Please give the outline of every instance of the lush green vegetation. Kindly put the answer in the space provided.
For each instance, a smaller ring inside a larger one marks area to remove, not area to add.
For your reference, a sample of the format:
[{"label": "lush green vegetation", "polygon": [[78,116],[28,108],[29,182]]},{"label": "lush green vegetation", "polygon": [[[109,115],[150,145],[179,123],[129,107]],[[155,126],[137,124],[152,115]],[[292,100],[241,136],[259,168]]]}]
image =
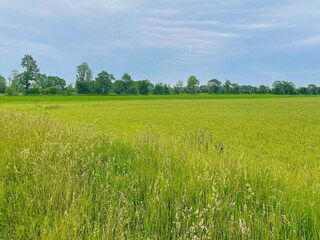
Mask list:
[{"label": "lush green vegetation", "polygon": [[74,88],[70,83],[67,87],[67,81],[56,76],[49,76],[41,73],[36,61],[31,55],[25,55],[21,60],[21,66],[26,70],[20,74],[17,70],[13,70],[11,74],[8,78],[8,86],[5,78],[0,75],[0,92],[10,96],[23,94],[26,95],[63,95],[85,94],[88,95],[107,95],[111,94],[124,95],[148,95],[152,94],[156,95],[187,94],[197,94],[201,93],[210,94],[266,94],[289,95],[316,95],[320,94],[320,88],[314,84],[310,84],[306,87],[301,87],[297,88],[292,82],[284,81],[275,81],[271,87],[262,84],[258,87],[249,85],[240,85],[237,83],[233,83],[229,80],[222,82],[217,79],[211,79],[204,85],[200,85],[200,81],[193,75],[188,78],[185,86],[183,81],[179,80],[173,87],[165,83],[159,83],[153,84],[149,79],[141,80],[133,80],[129,73],[124,73],[122,77],[118,80],[111,74],[106,71],[101,71],[94,79],[92,71],[88,64],[85,62],[76,67],[76,76]]},{"label": "lush green vegetation", "polygon": [[320,97],[297,97],[262,95],[183,95],[179,96],[105,96],[58,96],[54,97],[42,96],[0,97],[0,239],[20,238],[27,239],[47,238],[64,239],[221,239],[319,239],[320,169],[319,165],[320,127]]}]

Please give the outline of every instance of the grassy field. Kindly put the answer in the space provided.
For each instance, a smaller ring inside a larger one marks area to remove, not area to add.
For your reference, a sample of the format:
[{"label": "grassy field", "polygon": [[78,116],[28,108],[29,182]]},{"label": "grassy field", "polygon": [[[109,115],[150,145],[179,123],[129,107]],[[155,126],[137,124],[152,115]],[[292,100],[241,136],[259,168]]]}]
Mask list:
[{"label": "grassy field", "polygon": [[106,97],[92,96],[38,96],[0,97],[0,239],[197,239],[320,239],[320,234],[320,121],[320,97],[297,97],[265,95],[234,95],[220,96],[200,95],[186,96],[142,96],[128,97],[110,96]]}]

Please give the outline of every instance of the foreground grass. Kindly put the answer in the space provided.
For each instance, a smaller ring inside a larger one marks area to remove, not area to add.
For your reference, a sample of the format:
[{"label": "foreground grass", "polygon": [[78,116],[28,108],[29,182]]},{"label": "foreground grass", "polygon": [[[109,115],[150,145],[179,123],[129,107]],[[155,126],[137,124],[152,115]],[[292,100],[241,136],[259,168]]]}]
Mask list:
[{"label": "foreground grass", "polygon": [[[23,109],[28,108],[28,115],[21,113],[21,105],[3,105],[0,118],[0,239],[20,238],[33,239],[41,238],[50,239],[147,239],[269,239],[319,239],[320,195],[318,153],[319,149],[318,98],[298,99],[287,99],[220,101],[199,100],[195,102],[176,101],[130,102],[59,103],[23,105]],[[120,129],[111,131],[118,126],[130,134],[117,138]],[[153,124],[150,129],[140,125],[143,120]],[[93,127],[88,124],[94,119],[98,120]],[[59,118],[65,123],[57,123]],[[84,125],[71,125],[77,122]]]}]

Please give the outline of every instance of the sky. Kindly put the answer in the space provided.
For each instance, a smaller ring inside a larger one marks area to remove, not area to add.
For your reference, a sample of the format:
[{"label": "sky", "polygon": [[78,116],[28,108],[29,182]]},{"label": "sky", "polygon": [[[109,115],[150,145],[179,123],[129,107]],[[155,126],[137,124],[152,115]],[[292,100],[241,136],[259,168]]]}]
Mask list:
[{"label": "sky", "polygon": [[225,78],[237,83],[256,86],[263,84],[271,86],[274,81],[279,80],[291,81],[297,86],[303,86],[312,83],[320,85],[320,0],[314,0],[152,0],[27,0],[0,0],[0,75],[7,77],[13,69],[21,71],[21,58],[26,54],[31,54],[37,62],[42,73],[63,77],[69,83],[74,83],[76,78],[76,66],[86,61],[89,65],[95,76],[103,70],[113,74],[118,80],[127,71],[134,80],[149,79],[154,83],[161,82],[173,85],[179,80],[186,82],[189,75],[195,75],[203,85],[209,80],[215,78],[225,82]]}]

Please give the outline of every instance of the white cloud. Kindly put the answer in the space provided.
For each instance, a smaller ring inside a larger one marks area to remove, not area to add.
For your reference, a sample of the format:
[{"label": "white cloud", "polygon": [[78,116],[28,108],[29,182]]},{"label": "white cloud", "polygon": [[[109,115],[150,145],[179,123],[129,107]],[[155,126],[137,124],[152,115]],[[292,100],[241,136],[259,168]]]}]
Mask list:
[{"label": "white cloud", "polygon": [[301,47],[316,46],[320,46],[320,35],[314,35],[316,36],[307,37],[299,40],[293,41],[283,45],[283,47]]}]

